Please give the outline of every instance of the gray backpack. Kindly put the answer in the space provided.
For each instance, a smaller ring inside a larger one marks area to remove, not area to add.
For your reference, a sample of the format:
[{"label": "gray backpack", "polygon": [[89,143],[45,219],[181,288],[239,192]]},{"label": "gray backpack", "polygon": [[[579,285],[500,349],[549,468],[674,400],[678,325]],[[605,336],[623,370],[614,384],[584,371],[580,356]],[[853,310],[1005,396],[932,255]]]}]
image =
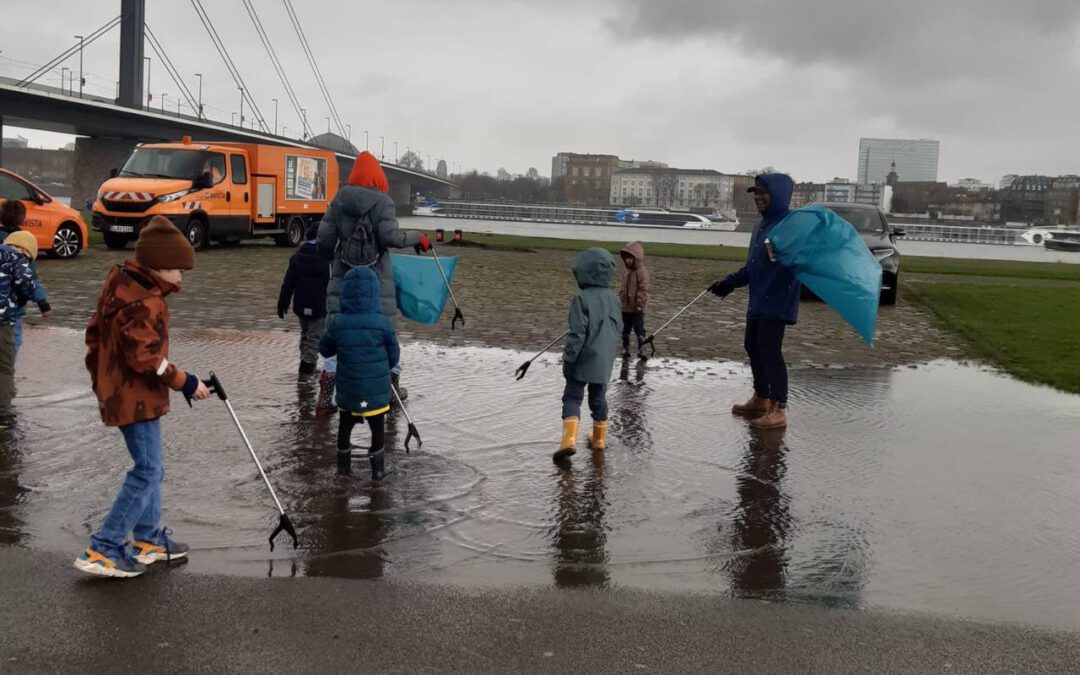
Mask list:
[{"label": "gray backpack", "polygon": [[379,247],[374,234],[374,228],[371,222],[370,215],[366,213],[357,219],[353,230],[349,237],[340,244],[340,258],[342,267],[346,270],[356,267],[371,267],[378,262],[380,255]]}]

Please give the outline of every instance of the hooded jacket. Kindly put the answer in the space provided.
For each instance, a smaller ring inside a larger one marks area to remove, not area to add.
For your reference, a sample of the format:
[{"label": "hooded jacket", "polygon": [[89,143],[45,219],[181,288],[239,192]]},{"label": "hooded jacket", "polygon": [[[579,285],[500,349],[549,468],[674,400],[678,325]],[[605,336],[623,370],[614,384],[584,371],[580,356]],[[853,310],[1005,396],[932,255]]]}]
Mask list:
[{"label": "hooded jacket", "polygon": [[771,197],[770,205],[754,228],[745,265],[727,278],[736,288],[749,285],[748,319],[778,319],[794,325],[797,320],[801,285],[794,275],[779,262],[770,261],[765,245],[770,230],[790,212],[790,205],[794,184],[789,176],[782,174],[763,174],[756,177],[768,186]]},{"label": "hooded jacket", "polygon": [[326,316],[327,287],[330,280],[330,265],[319,252],[317,244],[313,242],[306,242],[292,255],[280,290],[278,302],[278,315],[284,314],[291,304],[295,314],[302,319],[318,319]]},{"label": "hooded jacket", "polygon": [[357,267],[347,272],[341,285],[340,300],[341,312],[332,317],[320,343],[320,352],[325,357],[338,356],[336,379],[336,402],[340,409],[369,416],[384,412],[390,404],[390,369],[401,358],[395,330],[380,309],[380,283],[371,268]]},{"label": "hooded jacket", "polygon": [[[40,311],[44,313],[51,310],[51,306],[49,302],[47,293],[40,279],[36,269],[36,265],[34,261],[30,261],[30,268],[34,283],[34,293],[32,299],[38,306]],[[8,235],[13,233],[5,229],[0,229],[0,244],[7,240]],[[20,315],[25,315],[25,306],[21,306],[18,311]]]},{"label": "hooded jacket", "polygon": [[632,266],[623,269],[619,295],[621,310],[626,313],[634,313],[645,310],[648,302],[651,288],[651,282],[649,273],[645,265],[645,254],[641,242],[632,242],[621,250],[620,255],[630,255],[633,259]]},{"label": "hooded jacket", "polygon": [[565,340],[563,359],[566,374],[578,381],[596,384],[605,384],[610,381],[619,337],[622,330],[622,317],[618,299],[610,289],[614,268],[614,262],[610,253],[603,248],[592,248],[578,254],[573,264],[573,272],[580,290],[573,298],[569,311],[569,332]]},{"label": "hooded jacket", "polygon": [[0,324],[14,326],[21,315],[26,302],[34,297],[37,287],[30,262],[26,254],[19,250],[0,244]]},{"label": "hooded jacket", "polygon": [[377,159],[365,150],[358,156],[349,177],[348,185],[340,189],[329,206],[318,230],[318,245],[320,253],[328,260],[332,260],[331,277],[327,290],[327,310],[331,315],[340,311],[339,297],[341,281],[348,270],[341,260],[340,245],[347,240],[361,222],[370,223],[375,242],[380,252],[379,259],[372,267],[378,278],[381,290],[381,311],[392,321],[398,313],[392,266],[388,249],[414,247],[420,242],[419,233],[403,233],[399,228],[394,203],[387,194],[389,183]]},{"label": "hooded jacket", "polygon": [[99,409],[103,422],[108,426],[125,426],[133,423],[160,418],[169,412],[169,388],[181,392],[190,378],[168,360],[169,332],[169,312],[165,297],[179,288],[164,281],[136,262],[131,260],[112,268],[106,280],[95,311],[86,329],[85,338],[88,349],[85,360],[99,404]]}]

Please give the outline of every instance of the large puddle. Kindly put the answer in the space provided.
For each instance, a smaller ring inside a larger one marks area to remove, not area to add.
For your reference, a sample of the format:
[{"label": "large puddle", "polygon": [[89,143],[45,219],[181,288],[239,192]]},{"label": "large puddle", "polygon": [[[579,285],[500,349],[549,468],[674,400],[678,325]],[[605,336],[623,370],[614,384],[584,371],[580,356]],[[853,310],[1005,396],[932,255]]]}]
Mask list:
[{"label": "large puddle", "polygon": [[[199,572],[416,579],[470,585],[631,586],[849,606],[898,608],[1075,628],[1080,627],[1080,452],[1080,398],[1020,383],[985,369],[948,362],[899,369],[800,369],[794,372],[790,431],[758,435],[728,413],[730,402],[746,394],[748,374],[741,364],[663,360],[626,362],[610,389],[611,445],[603,457],[580,451],[569,471],[558,470],[549,459],[558,437],[561,379],[556,357],[544,357],[520,383],[511,374],[527,355],[509,350],[408,344],[405,353],[411,412],[425,440],[423,450],[404,454],[405,420],[396,414],[389,425],[391,478],[376,486],[367,479],[366,461],[358,460],[353,478],[334,476],[334,418],[313,417],[313,385],[295,377],[295,333],[194,330],[175,338],[175,361],[217,371],[282,498],[302,532],[299,551],[265,544],[277,514],[222,403],[214,398],[190,410],[178,399],[164,426],[166,449],[165,511],[167,524],[196,549],[186,569]],[[82,363],[82,335],[71,328],[31,329],[18,366],[20,427],[0,444],[0,542],[76,553],[103,517],[128,465],[119,432],[101,427]],[[366,443],[366,431],[358,426],[355,443]]]}]

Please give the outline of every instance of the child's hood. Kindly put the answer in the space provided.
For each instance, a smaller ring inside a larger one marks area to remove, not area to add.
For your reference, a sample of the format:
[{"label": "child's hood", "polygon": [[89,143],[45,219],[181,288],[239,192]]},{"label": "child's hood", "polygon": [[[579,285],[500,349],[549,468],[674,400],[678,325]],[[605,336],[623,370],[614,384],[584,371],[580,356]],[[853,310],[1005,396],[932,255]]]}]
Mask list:
[{"label": "child's hood", "polygon": [[129,260],[122,265],[117,265],[112,268],[105,282],[105,291],[106,299],[103,309],[104,316],[113,316],[128,306],[145,301],[154,297],[161,298],[178,291],[178,287],[165,281],[135,261]]},{"label": "child's hood", "polygon": [[340,291],[340,300],[342,312],[348,314],[381,314],[380,284],[377,277],[373,270],[367,267],[354,267],[345,276]]},{"label": "child's hood", "polygon": [[634,268],[639,269],[645,267],[645,254],[643,246],[640,242],[632,242],[624,247],[620,252],[621,255],[630,255],[634,260]]},{"label": "child's hood", "polygon": [[573,272],[579,288],[596,287],[610,287],[614,271],[614,262],[612,256],[607,250],[600,248],[590,248],[578,254],[573,265]]}]

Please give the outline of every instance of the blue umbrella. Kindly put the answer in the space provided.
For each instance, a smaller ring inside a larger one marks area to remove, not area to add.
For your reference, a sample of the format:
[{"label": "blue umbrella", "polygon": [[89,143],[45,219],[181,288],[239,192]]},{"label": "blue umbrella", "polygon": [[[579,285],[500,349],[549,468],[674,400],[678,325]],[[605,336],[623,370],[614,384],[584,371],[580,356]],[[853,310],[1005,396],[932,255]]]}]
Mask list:
[{"label": "blue umbrella", "polygon": [[445,282],[435,259],[417,256],[391,254],[394,281],[397,291],[397,301],[398,307],[404,317],[419,323],[431,325],[437,323],[442,313],[449,295],[449,283],[453,278],[456,267],[457,257],[440,258],[446,275]]},{"label": "blue umbrella", "polygon": [[778,260],[804,284],[850,324],[867,343],[872,346],[877,316],[882,276],[881,267],[856,230],[854,226],[829,209],[814,205],[793,211],[768,232],[768,239]]}]

